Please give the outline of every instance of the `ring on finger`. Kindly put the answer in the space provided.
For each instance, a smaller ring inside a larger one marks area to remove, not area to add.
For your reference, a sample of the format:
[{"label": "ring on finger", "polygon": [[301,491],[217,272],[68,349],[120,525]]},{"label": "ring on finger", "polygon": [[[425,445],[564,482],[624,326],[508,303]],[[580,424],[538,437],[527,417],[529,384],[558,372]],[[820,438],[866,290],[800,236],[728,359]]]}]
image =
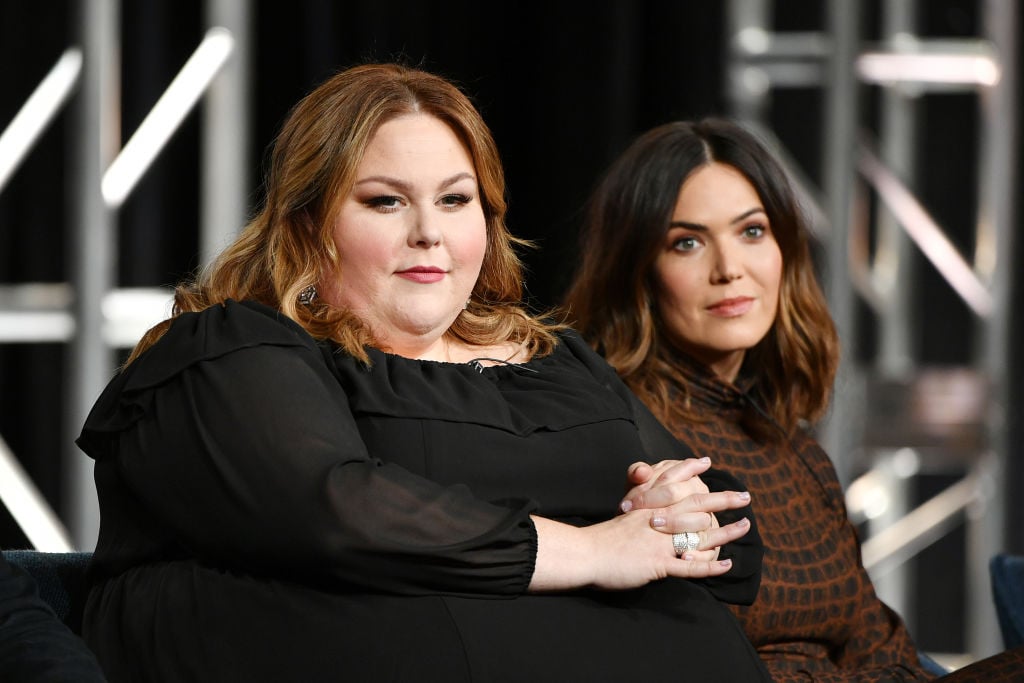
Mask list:
[{"label": "ring on finger", "polygon": [[695,532],[681,532],[672,535],[672,542],[676,557],[681,558],[686,551],[696,550],[699,546],[700,540],[699,534]]}]

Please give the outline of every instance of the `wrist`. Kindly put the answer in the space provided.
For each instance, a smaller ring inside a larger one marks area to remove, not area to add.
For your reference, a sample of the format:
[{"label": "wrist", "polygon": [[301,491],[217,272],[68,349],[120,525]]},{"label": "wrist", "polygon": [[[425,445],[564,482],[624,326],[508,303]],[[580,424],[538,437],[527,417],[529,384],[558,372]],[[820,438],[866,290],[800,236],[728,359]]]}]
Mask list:
[{"label": "wrist", "polygon": [[537,532],[537,554],[534,573],[529,588],[530,592],[537,592],[575,589],[593,585],[595,581],[595,552],[598,546],[593,537],[593,530],[588,527],[576,527],[534,515],[533,519]]}]

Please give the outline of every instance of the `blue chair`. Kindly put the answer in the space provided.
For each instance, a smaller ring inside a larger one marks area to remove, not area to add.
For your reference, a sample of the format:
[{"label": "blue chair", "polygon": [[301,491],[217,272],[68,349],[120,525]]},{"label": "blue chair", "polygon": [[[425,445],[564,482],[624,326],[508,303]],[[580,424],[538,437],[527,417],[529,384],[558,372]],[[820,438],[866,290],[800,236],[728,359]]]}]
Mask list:
[{"label": "blue chair", "polygon": [[1005,554],[995,555],[990,561],[989,569],[995,606],[1005,648],[1010,649],[1024,645],[1024,556]]},{"label": "blue chair", "polygon": [[85,574],[92,555],[88,552],[49,553],[31,550],[3,550],[3,556],[8,562],[25,570],[36,582],[40,596],[54,611],[60,620],[77,634],[81,633],[82,610],[89,585]]},{"label": "blue chair", "polygon": [[918,654],[919,663],[922,669],[928,673],[938,677],[949,673],[949,671],[942,665],[937,662],[924,652],[919,651]]}]

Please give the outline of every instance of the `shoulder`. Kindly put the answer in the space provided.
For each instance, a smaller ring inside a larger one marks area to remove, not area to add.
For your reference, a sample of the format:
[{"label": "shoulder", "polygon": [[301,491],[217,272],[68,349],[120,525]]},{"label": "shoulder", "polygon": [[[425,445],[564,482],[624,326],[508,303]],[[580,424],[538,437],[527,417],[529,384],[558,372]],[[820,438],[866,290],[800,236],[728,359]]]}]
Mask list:
[{"label": "shoulder", "polygon": [[607,382],[622,383],[613,367],[586,342],[578,332],[571,328],[563,328],[556,333],[558,344],[554,353],[572,356],[581,363],[595,376]]},{"label": "shoulder", "polygon": [[125,369],[128,387],[139,388],[156,384],[199,362],[212,360],[243,349],[265,346],[317,349],[317,343],[302,327],[279,311],[255,302],[227,300],[198,312],[185,313],[175,318],[165,334],[150,348]]},{"label": "shoulder", "polygon": [[215,363],[238,379],[243,372],[255,375],[271,371],[279,375],[297,364],[312,368],[326,379],[330,373],[317,342],[299,325],[274,309],[252,302],[238,302],[229,300],[198,312],[184,313],[174,319],[164,334],[147,350],[111,379],[91,409],[77,443],[89,454],[98,453],[106,434],[115,434],[126,429],[146,413],[155,393],[175,380],[198,368],[213,369]]}]

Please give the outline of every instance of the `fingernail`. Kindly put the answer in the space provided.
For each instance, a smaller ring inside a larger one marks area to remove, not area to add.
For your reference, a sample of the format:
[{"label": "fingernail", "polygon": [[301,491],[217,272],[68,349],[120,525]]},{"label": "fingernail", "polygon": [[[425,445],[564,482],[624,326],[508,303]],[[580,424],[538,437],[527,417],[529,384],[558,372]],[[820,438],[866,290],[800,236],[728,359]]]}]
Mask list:
[{"label": "fingernail", "polygon": [[666,518],[659,516],[654,516],[651,521],[652,526],[656,527],[662,527],[666,525]]},{"label": "fingernail", "polygon": [[719,565],[723,567],[731,567],[732,565],[732,560],[730,559],[725,559],[727,560],[723,560],[719,561]]},{"label": "fingernail", "polygon": [[743,492],[738,493],[738,495],[741,500],[748,501],[750,500],[750,493],[745,491]]},{"label": "fingernail", "polygon": [[688,561],[692,561],[695,559],[693,554],[688,552],[683,555],[681,559]]},{"label": "fingernail", "polygon": [[625,513],[630,511],[633,506],[632,502],[629,500],[625,500],[620,503],[620,510]]},{"label": "fingernail", "polygon": [[745,518],[742,518],[738,521],[736,523],[737,526],[743,528],[749,526],[750,523],[749,518],[743,517]]},{"label": "fingernail", "polygon": [[699,458],[700,463],[706,463],[704,464],[710,463],[710,458],[706,456]]}]

